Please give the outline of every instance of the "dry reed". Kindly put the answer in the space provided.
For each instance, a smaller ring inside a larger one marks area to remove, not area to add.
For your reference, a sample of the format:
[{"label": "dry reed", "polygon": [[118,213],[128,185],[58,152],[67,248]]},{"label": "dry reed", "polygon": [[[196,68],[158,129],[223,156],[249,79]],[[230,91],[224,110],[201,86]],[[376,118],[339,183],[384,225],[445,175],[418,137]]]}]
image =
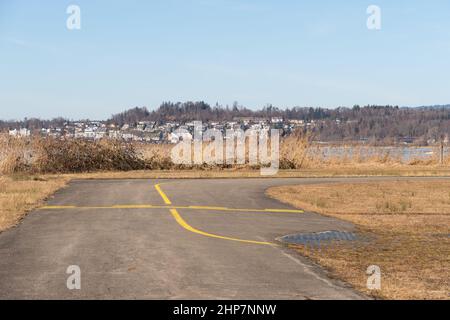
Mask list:
[{"label": "dry reed", "polygon": [[[171,156],[172,144],[151,144],[129,143],[113,140],[88,141],[73,139],[62,139],[35,137],[29,138],[18,138],[0,134],[0,173],[7,174],[22,172],[27,173],[74,173],[108,171],[153,170],[197,169],[201,170],[226,169],[259,169],[261,165],[250,165],[248,141],[246,143],[244,164],[230,164],[225,161],[226,147],[224,142],[223,160],[215,164],[208,163],[179,165],[172,162]],[[292,170],[307,169],[374,167],[423,166],[439,166],[439,160],[436,152],[432,157],[411,158],[405,161],[399,153],[386,148],[361,146],[348,146],[328,147],[313,143],[313,136],[298,132],[281,139],[280,148],[280,169],[288,169]],[[444,165],[450,165],[450,156],[444,159]],[[203,151],[207,150],[210,143],[203,143]],[[270,158],[270,144],[268,148]]]}]

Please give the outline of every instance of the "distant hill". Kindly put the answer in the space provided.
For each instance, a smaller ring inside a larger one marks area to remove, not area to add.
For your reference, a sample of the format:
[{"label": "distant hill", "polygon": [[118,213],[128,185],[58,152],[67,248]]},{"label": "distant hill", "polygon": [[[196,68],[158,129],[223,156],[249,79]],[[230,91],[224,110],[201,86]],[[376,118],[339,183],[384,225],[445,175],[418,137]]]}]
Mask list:
[{"label": "distant hill", "polygon": [[441,105],[425,106],[420,106],[416,108],[420,109],[450,109],[450,104],[445,104],[447,105]]},{"label": "distant hill", "polygon": [[403,139],[419,141],[424,145],[428,141],[439,140],[446,136],[450,135],[450,105],[416,107],[380,106],[360,106],[356,105],[351,108],[342,107],[334,109],[299,107],[282,109],[269,105],[259,110],[254,111],[236,104],[232,107],[224,107],[217,105],[213,107],[203,102],[193,102],[177,103],[165,102],[157,109],[151,112],[144,108],[135,108],[113,116],[108,121],[121,124],[138,121],[156,121],[160,122],[171,121],[181,122],[194,120],[207,121],[229,121],[241,117],[248,117],[263,118],[280,117],[286,120],[296,119],[306,122],[316,121],[315,130],[319,140],[328,141],[364,140],[391,142]]},{"label": "distant hill", "polygon": [[[233,121],[237,118],[249,117],[269,119],[273,117],[282,118],[286,120],[302,120],[306,123],[315,123],[310,127],[315,132],[317,139],[324,141],[340,141],[359,140],[388,143],[404,139],[418,141],[424,145],[428,141],[439,140],[446,136],[450,135],[450,105],[411,107],[385,106],[360,106],[356,105],[351,108],[341,107],[334,109],[302,107],[280,108],[268,105],[258,110],[252,110],[236,103],[231,106],[210,105],[204,102],[163,102],[157,110],[150,111],[144,107],[136,107],[112,116],[106,122],[120,125],[127,124],[134,124],[141,121],[154,121],[160,123],[171,121],[180,123],[196,120],[207,122]],[[17,122],[10,122],[0,121],[0,129],[24,128],[35,129],[54,127],[58,127],[67,120],[59,118],[52,120],[28,119]]]}]

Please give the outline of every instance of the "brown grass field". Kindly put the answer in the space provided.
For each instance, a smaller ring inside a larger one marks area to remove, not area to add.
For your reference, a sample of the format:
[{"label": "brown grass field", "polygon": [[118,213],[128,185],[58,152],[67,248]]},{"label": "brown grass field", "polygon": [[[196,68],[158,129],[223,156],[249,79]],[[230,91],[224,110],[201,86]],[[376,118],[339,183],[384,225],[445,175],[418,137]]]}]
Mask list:
[{"label": "brown grass field", "polygon": [[66,184],[69,179],[66,177],[50,177],[28,176],[17,176],[9,177],[4,176],[0,178],[0,232],[17,225],[24,216],[30,211],[41,205],[45,200],[55,192]]},{"label": "brown grass field", "polygon": [[[335,244],[321,251],[315,250],[307,250],[302,245],[295,248],[329,270],[332,275],[349,283],[358,290],[377,298],[390,299],[450,299],[450,181],[428,180],[410,182],[404,181],[346,184],[324,184],[280,187],[269,189],[267,195],[300,208],[352,222],[357,226],[358,233],[371,241],[361,242],[358,246],[339,244]],[[379,265],[382,273],[382,285],[380,291],[369,291],[366,287],[366,268],[371,265]]]}]

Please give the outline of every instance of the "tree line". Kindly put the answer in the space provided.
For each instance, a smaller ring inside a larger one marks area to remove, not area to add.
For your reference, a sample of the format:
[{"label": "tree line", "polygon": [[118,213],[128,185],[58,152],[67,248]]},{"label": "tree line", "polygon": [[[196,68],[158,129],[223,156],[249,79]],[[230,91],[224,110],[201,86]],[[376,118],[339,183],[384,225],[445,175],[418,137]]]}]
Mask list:
[{"label": "tree line", "polygon": [[[344,141],[367,140],[375,142],[394,142],[400,139],[413,139],[421,144],[425,144],[431,140],[439,141],[450,134],[450,105],[412,108],[408,107],[370,105],[366,106],[341,107],[333,109],[305,107],[281,108],[272,105],[268,105],[258,110],[252,110],[236,103],[231,106],[223,106],[216,104],[212,106],[200,100],[199,102],[163,102],[157,109],[150,111],[145,107],[137,107],[111,116],[106,122],[121,126],[125,124],[135,124],[142,121],[153,121],[161,124],[169,121],[181,123],[196,120],[207,122],[216,122],[231,121],[246,117],[269,119],[276,117],[286,120],[302,120],[306,123],[312,123],[308,128],[314,132],[317,139],[324,141]],[[31,130],[52,127],[60,127],[69,120],[61,118],[50,120],[30,119],[14,122],[0,121],[0,129],[27,128]]]},{"label": "tree line", "polygon": [[180,103],[164,102],[157,110],[149,111],[145,108],[135,108],[112,116],[109,121],[118,124],[132,123],[140,121],[155,121],[161,123],[169,121],[185,122],[195,120],[206,122],[217,121],[232,121],[238,118],[249,117],[269,119],[275,117],[283,118],[285,120],[302,120],[306,123],[314,122],[314,126],[309,126],[315,133],[316,137],[322,141],[344,141],[367,140],[374,142],[397,142],[402,139],[413,140],[425,146],[429,140],[439,141],[450,134],[450,105],[412,108],[408,107],[370,105],[366,106],[340,107],[335,109],[302,107],[297,107],[281,109],[272,105],[268,105],[259,110],[252,110],[235,103],[231,107],[218,105],[212,106],[204,102],[190,102]]}]

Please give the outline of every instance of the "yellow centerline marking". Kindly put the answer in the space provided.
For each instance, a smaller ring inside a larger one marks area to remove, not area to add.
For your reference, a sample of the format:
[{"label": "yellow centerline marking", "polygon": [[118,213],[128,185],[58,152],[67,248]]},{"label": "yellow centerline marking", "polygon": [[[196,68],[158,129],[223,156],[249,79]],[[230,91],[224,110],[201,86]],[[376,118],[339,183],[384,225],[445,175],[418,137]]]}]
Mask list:
[{"label": "yellow centerline marking", "polygon": [[44,206],[38,209],[52,209],[50,210],[57,209],[77,209],[77,207],[75,206]]},{"label": "yellow centerline marking", "polygon": [[190,207],[185,207],[189,209],[206,210],[223,211],[228,211],[229,209],[225,207],[221,207],[203,206],[188,206]]},{"label": "yellow centerline marking", "polygon": [[302,210],[286,209],[265,209],[264,211],[268,212],[277,213],[304,213],[304,211]]},{"label": "yellow centerline marking", "polygon": [[[155,207],[151,205],[116,205],[109,207],[109,208],[116,209],[147,209]],[[108,207],[106,207],[104,208],[108,208]]]},{"label": "yellow centerline marking", "polygon": [[143,204],[144,205],[124,205],[102,206],[43,206],[38,209],[45,210],[53,210],[76,209],[179,209],[188,210],[211,211],[237,212],[260,213],[305,213],[301,210],[277,209],[255,209],[231,208],[221,207],[199,206],[171,206]]}]

